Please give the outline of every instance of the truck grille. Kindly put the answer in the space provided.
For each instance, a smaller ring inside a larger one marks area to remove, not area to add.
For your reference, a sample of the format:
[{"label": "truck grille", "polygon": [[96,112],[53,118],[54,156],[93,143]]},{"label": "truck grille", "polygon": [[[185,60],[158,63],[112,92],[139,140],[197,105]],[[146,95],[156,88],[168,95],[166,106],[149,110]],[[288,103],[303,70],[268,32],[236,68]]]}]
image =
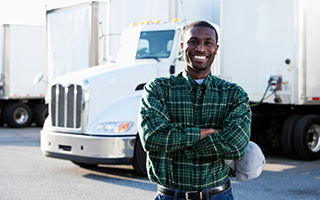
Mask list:
[{"label": "truck grille", "polygon": [[64,87],[60,84],[52,85],[51,92],[51,116],[52,126],[64,128],[81,128],[81,115],[82,95],[82,87],[78,85],[73,84],[66,87]]}]

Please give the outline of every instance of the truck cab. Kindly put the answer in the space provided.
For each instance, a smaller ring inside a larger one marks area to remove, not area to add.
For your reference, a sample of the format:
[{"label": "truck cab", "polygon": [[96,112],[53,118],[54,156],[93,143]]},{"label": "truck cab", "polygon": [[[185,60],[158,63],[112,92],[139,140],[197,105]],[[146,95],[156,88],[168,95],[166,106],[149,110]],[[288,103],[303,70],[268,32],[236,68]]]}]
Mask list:
[{"label": "truck cab", "polygon": [[121,42],[116,62],[77,71],[55,78],[51,83],[51,92],[48,97],[49,105],[49,114],[41,131],[41,149],[45,156],[69,160],[80,166],[106,164],[132,164],[137,172],[142,175],[146,175],[145,162],[145,153],[140,143],[138,135],[137,122],[139,107],[144,85],[153,78],[180,72],[184,66],[183,56],[181,56],[180,46],[183,27],[188,23],[180,21],[172,23],[155,22],[155,23],[147,22],[143,24],[134,25],[124,30],[121,38]]}]

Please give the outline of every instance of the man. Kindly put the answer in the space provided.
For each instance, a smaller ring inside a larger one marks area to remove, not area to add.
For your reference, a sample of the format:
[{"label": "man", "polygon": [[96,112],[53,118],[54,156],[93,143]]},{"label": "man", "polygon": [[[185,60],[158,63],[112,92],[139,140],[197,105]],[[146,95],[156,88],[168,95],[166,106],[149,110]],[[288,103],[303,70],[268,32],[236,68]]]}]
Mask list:
[{"label": "man", "polygon": [[248,96],[242,88],[235,84],[211,75],[211,65],[219,48],[217,32],[212,25],[204,21],[196,21],[185,28],[183,35],[183,42],[181,46],[186,62],[185,70],[179,74],[154,79],[146,85],[140,108],[139,119],[139,131],[142,144],[147,153],[147,166],[148,176],[151,181],[158,184],[158,191],[156,199],[214,199],[218,197],[222,199],[233,199],[229,178],[230,169],[223,160],[239,160],[243,157],[249,141],[250,134],[251,112],[248,102]]}]

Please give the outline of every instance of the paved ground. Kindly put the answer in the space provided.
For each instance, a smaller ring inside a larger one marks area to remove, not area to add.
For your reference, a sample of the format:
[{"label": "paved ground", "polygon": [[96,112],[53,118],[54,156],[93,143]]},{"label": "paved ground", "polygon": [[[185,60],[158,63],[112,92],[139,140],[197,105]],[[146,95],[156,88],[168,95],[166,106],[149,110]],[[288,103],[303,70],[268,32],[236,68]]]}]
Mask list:
[{"label": "paved ground", "polygon": [[[68,161],[61,160],[44,157],[41,152],[39,147],[40,143],[40,128],[13,129],[5,128],[0,128],[0,200],[59,200],[63,199],[72,200],[105,199],[116,200],[120,199],[141,200],[152,200],[156,193],[156,185],[151,183],[145,178],[139,177],[133,170],[131,166],[105,166],[88,169],[81,168]],[[293,199],[312,200],[320,199],[320,160],[309,162],[289,159],[281,155],[266,154],[267,162],[264,172],[259,178],[251,181],[241,182],[232,181],[234,195],[237,200],[280,200]]]}]

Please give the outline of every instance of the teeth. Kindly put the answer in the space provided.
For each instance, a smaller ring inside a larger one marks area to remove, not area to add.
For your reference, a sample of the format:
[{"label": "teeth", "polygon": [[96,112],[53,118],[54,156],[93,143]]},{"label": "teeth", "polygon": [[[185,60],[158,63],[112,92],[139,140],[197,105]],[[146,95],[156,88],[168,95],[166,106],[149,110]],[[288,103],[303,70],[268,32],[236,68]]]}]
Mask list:
[{"label": "teeth", "polygon": [[206,56],[195,56],[196,59],[206,59]]}]

